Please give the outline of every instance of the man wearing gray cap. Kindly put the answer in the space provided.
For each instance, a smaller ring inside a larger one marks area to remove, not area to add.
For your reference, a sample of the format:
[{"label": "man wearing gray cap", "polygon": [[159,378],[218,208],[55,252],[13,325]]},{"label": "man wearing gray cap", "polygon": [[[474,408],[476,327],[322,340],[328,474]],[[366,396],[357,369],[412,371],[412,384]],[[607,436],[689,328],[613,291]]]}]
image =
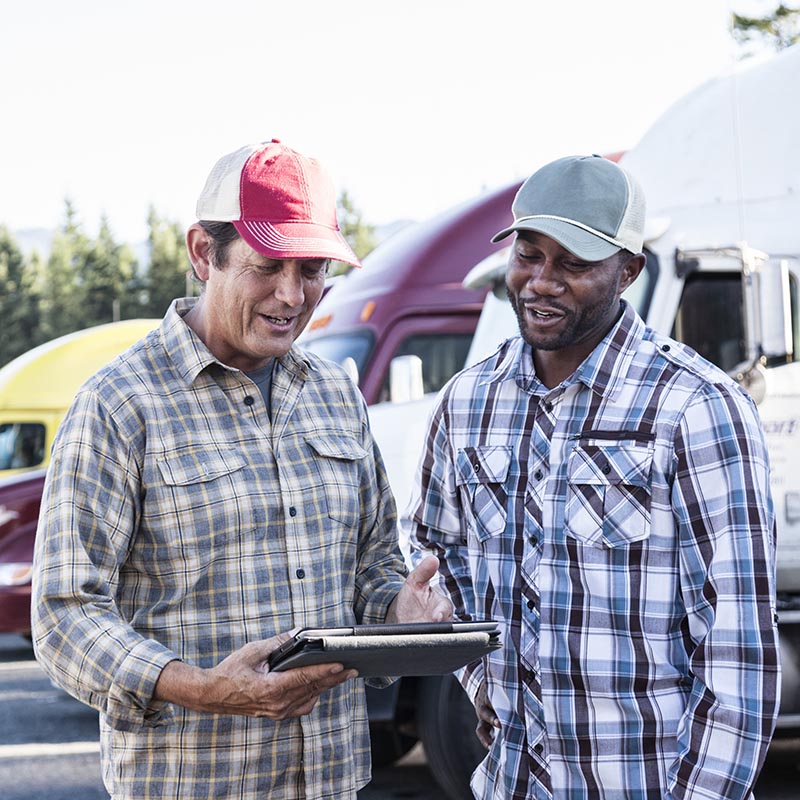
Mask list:
[{"label": "man wearing gray cap", "polygon": [[198,221],[187,229],[187,251],[203,290],[201,297],[176,299],[159,327],[90,379],[79,391],[54,443],[36,538],[32,622],[36,658],[54,681],[99,712],[103,780],[113,800],[352,800],[371,775],[364,686],[341,664],[324,664],[271,672],[267,660],[294,628],[441,620],[451,616],[451,602],[429,588],[437,559],[420,564],[408,577],[398,546],[395,509],[381,457],[371,435],[363,397],[340,366],[293,347],[321,296],[330,258],[359,264],[338,229],[333,185],[319,163],[274,140],[241,148],[218,159],[197,203]]},{"label": "man wearing gray cap", "polygon": [[490,751],[473,775],[472,788],[477,799],[748,798],[761,768],[777,716],[779,680],[775,604],[773,516],[766,449],[754,403],[728,376],[681,344],[651,331],[622,296],[643,269],[644,198],[635,180],[616,164],[596,156],[562,158],[541,168],[522,185],[513,204],[514,222],[494,240],[514,234],[506,275],[507,293],[519,321],[520,336],[506,340],[492,356],[455,376],[442,391],[432,417],[408,519],[416,547],[441,556],[440,578],[461,618],[495,619],[504,633],[504,647],[459,675],[479,714],[478,735]]}]

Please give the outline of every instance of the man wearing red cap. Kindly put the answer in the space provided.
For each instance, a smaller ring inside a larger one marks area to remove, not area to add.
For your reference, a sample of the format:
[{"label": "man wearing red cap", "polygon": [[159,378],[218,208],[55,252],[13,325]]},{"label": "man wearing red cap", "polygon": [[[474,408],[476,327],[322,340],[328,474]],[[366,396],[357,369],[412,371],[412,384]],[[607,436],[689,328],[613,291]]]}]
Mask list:
[{"label": "man wearing red cap", "polygon": [[115,800],[159,798],[352,798],[369,779],[369,746],[364,692],[353,671],[329,664],[271,673],[264,664],[292,628],[449,619],[453,606],[427,586],[439,563],[427,558],[408,578],[397,544],[395,508],[380,455],[370,433],[364,400],[341,367],[292,347],[321,297],[330,258],[361,266],[338,230],[333,186],[318,163],[274,141],[239,149],[217,161],[198,200],[198,221],[186,233],[193,270],[205,288],[200,298],[175,300],[159,327],[88,381],[77,395],[54,444],[37,535],[32,622],[37,658],[54,681],[99,712],[104,783]]}]

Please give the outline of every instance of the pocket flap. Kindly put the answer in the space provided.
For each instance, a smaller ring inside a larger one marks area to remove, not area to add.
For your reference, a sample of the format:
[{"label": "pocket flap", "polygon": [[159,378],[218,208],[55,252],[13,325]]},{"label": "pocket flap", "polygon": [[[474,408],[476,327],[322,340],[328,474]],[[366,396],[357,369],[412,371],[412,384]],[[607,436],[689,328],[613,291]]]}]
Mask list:
[{"label": "pocket flap", "polygon": [[456,481],[458,485],[494,483],[504,483],[508,475],[511,463],[512,449],[508,446],[485,446],[459,448],[457,453],[456,464]]},{"label": "pocket flap", "polygon": [[654,447],[652,443],[645,445],[629,442],[604,442],[597,444],[578,445],[571,451],[568,462],[568,479],[571,484],[605,485],[626,484],[624,485],[646,487],[650,484]]},{"label": "pocket flap", "polygon": [[181,486],[210,481],[244,468],[246,461],[241,454],[234,452],[221,452],[216,447],[192,446],[163,455],[156,460],[164,482],[168,485]]},{"label": "pocket flap", "polygon": [[367,451],[355,440],[347,436],[331,434],[325,434],[312,438],[306,436],[306,442],[316,454],[323,457],[353,461],[359,460],[367,457]]}]

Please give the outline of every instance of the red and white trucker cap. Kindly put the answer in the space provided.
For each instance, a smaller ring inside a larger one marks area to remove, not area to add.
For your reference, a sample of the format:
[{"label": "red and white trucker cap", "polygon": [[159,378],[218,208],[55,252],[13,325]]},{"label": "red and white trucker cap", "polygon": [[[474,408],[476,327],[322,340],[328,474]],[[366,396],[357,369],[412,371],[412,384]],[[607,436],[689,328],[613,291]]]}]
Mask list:
[{"label": "red and white trucker cap", "polygon": [[335,191],[331,179],[318,162],[301,154],[274,139],[269,142],[247,145],[219,159],[212,170],[197,203],[196,213],[199,220],[232,222],[243,239],[256,251],[270,258],[280,259],[299,258],[318,258],[338,260],[360,268],[359,260],[341,234],[337,221]]}]

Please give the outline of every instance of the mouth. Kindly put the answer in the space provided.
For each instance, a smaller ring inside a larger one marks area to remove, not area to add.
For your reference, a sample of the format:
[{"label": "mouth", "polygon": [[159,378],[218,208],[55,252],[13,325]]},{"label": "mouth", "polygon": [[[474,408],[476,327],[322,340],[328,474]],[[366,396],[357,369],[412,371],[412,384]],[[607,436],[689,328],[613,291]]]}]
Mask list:
[{"label": "mouth", "polygon": [[563,310],[550,307],[544,307],[525,304],[524,307],[527,315],[537,321],[543,322],[556,321],[564,318],[566,315]]},{"label": "mouth", "polygon": [[551,319],[549,318],[564,316],[560,312],[548,311],[543,310],[534,308],[528,308],[528,311],[534,316],[541,319]]},{"label": "mouth", "polygon": [[274,316],[262,313],[258,315],[270,325],[282,329],[290,328],[293,325],[295,317]]}]

